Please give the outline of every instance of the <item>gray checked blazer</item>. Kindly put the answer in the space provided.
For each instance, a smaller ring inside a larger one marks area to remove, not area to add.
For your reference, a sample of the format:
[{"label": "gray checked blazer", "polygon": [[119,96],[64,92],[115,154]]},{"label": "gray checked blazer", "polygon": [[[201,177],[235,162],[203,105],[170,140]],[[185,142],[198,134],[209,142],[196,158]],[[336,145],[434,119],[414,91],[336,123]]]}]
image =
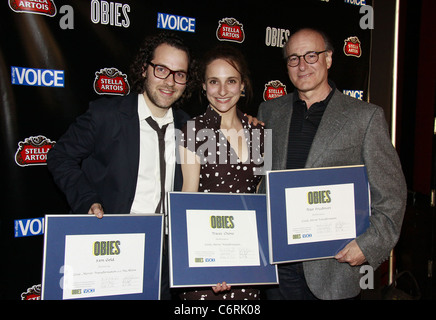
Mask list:
[{"label": "gray checked blazer", "polygon": [[[359,236],[356,240],[369,264],[375,269],[388,258],[390,252],[398,241],[406,205],[407,189],[399,158],[391,142],[383,110],[379,107],[345,95],[336,89],[326,109],[311,147],[306,164],[306,168],[311,168],[354,165],[366,165],[371,195],[371,209],[370,226],[365,233]],[[353,297],[359,294],[360,290],[359,282],[361,277],[360,266],[352,267],[347,263],[339,263],[333,258],[309,261],[303,263],[306,280],[313,294],[320,299],[344,299]],[[257,118],[265,123],[265,127],[272,130],[272,170],[281,170],[286,168],[286,160],[289,129],[291,121],[293,94],[289,94],[282,97],[261,103]]]}]

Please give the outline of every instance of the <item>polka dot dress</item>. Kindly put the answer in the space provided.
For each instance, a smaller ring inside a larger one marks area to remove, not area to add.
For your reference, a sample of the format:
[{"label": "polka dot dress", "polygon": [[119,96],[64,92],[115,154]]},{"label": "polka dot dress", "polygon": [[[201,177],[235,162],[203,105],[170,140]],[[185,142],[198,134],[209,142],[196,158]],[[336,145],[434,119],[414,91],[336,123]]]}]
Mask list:
[{"label": "polka dot dress", "polygon": [[[220,128],[221,116],[209,106],[204,114],[194,118],[189,122],[182,131],[181,144],[189,150],[196,153],[201,162],[199,192],[251,193],[255,193],[258,184],[262,177],[261,170],[263,163],[264,136],[265,130],[261,125],[253,126],[248,123],[248,119],[238,109],[237,112],[243,126],[243,136],[247,144],[250,156],[245,160],[238,157]],[[229,291],[217,294],[210,289],[193,290],[180,294],[180,298],[184,300],[259,300],[259,290],[255,288],[233,288]]]},{"label": "polka dot dress", "polygon": [[249,158],[240,160],[220,128],[221,118],[209,105],[205,113],[189,121],[182,132],[181,143],[184,147],[191,151],[196,153],[200,160],[201,165],[200,174],[199,191],[206,192],[249,193],[254,193],[259,182],[262,177],[260,173],[263,163],[264,134],[265,130],[259,125],[255,127],[249,124],[247,118],[238,110],[238,116],[241,120],[243,127],[243,132],[237,133],[246,140],[249,151]]},{"label": "polka dot dress", "polygon": [[187,292],[183,292],[179,297],[183,300],[259,300],[259,290],[252,288],[232,288],[231,290],[223,293],[215,294],[211,289],[205,290],[196,290]]}]

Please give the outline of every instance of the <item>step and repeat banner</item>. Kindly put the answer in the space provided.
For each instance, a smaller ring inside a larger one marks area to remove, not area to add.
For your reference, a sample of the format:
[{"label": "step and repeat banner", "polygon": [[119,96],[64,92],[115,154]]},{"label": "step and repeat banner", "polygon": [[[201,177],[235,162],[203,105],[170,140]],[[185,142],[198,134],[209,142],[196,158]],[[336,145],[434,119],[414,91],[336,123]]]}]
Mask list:
[{"label": "step and repeat banner", "polygon": [[[99,0],[3,0],[0,7],[1,164],[1,179],[2,183],[0,221],[1,257],[0,299],[39,299],[42,267],[44,218],[45,214],[60,214],[70,212],[64,196],[57,188],[46,166],[47,154],[74,119],[86,111],[89,101],[99,98],[130,94],[129,66],[145,36],[164,30],[175,32],[187,42],[195,57],[200,57],[207,50],[220,42],[226,42],[239,48],[245,55],[251,72],[254,94],[252,101],[244,111],[255,116],[261,101],[277,98],[294,90],[288,77],[282,50],[287,39],[299,28],[308,26],[321,29],[331,37],[335,50],[330,77],[341,91],[358,99],[367,100],[370,64],[371,28],[366,27],[371,17],[360,12],[364,5],[372,6],[371,0],[299,0],[277,1],[188,1],[120,0],[116,2]],[[193,117],[203,112],[207,106],[201,104],[196,93],[182,108]]]}]

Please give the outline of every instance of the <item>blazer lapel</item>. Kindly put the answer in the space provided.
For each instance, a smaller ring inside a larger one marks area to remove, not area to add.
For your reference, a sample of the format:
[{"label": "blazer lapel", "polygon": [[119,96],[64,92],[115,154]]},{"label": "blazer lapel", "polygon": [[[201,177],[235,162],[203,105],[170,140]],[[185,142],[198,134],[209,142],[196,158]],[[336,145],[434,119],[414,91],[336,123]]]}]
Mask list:
[{"label": "blazer lapel", "polygon": [[180,143],[180,136],[181,130],[186,123],[191,117],[186,113],[180,109],[173,108],[174,123],[176,136],[175,135],[176,143],[176,148],[175,152],[176,158],[175,170],[174,181],[174,191],[181,191],[183,184],[183,178],[181,169],[179,151],[178,147]]},{"label": "blazer lapel", "polygon": [[[273,158],[272,169],[282,169],[286,168],[287,153],[288,143],[289,131],[292,115],[292,107],[293,95],[292,93],[285,96],[286,98],[281,99],[279,104],[271,106],[272,110],[271,115],[271,127],[273,127],[272,134],[272,144],[273,148],[272,152]],[[268,129],[268,124],[266,126]]]},{"label": "blazer lapel", "polygon": [[132,94],[123,99],[123,100],[119,107],[120,116],[122,131],[124,136],[125,146],[124,144],[126,160],[127,165],[126,172],[129,176],[128,178],[132,179],[132,181],[136,181],[138,172],[139,164],[139,120],[137,108],[138,105],[137,100],[137,95]]},{"label": "blazer lapel", "polygon": [[329,103],[325,111],[311,147],[306,164],[307,168],[320,166],[318,161],[322,159],[323,154],[335,139],[342,129],[344,125],[348,120],[344,113],[345,107],[342,102],[341,93],[336,90]]}]

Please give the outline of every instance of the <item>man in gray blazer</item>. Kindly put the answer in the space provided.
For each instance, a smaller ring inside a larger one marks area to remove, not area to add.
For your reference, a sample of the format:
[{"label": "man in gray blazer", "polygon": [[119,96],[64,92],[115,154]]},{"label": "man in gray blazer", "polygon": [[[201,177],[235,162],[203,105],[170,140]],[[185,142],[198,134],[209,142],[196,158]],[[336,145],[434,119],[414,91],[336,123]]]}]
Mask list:
[{"label": "man in gray blazer", "polygon": [[264,121],[266,128],[272,129],[272,170],[358,165],[362,164],[366,166],[371,191],[371,209],[370,226],[364,233],[351,242],[333,258],[285,264],[279,265],[279,287],[268,291],[268,299],[344,299],[356,297],[360,293],[361,265],[367,263],[375,269],[388,258],[390,252],[398,241],[406,204],[407,190],[399,159],[390,139],[387,125],[383,111],[380,107],[353,98],[340,93],[335,87],[334,83],[328,80],[328,71],[332,64],[333,49],[328,39],[322,32],[311,29],[303,29],[291,35],[285,47],[288,74],[297,92],[261,104],[259,108],[258,119]]}]

